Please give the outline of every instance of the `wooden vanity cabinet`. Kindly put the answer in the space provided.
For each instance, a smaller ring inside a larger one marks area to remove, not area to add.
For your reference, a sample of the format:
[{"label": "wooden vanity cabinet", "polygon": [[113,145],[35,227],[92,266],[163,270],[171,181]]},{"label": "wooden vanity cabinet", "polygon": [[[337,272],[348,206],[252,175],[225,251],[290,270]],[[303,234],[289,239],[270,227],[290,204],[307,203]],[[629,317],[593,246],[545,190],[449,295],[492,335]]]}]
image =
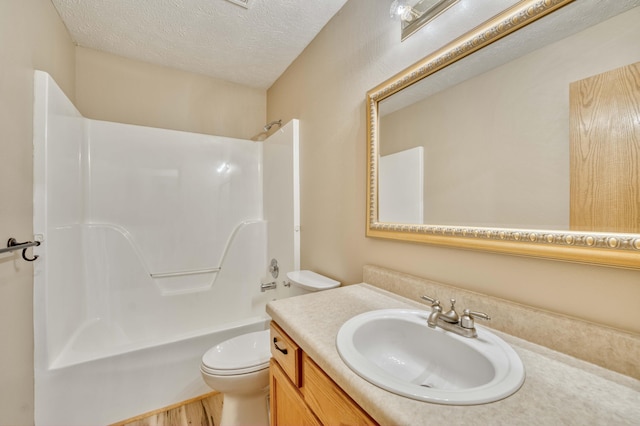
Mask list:
[{"label": "wooden vanity cabinet", "polygon": [[299,347],[292,339],[272,321],[271,326],[271,347],[272,357],[270,367],[270,382],[271,396],[270,400],[271,418],[271,426],[330,425],[376,425],[377,423],[360,407],[305,353]]}]

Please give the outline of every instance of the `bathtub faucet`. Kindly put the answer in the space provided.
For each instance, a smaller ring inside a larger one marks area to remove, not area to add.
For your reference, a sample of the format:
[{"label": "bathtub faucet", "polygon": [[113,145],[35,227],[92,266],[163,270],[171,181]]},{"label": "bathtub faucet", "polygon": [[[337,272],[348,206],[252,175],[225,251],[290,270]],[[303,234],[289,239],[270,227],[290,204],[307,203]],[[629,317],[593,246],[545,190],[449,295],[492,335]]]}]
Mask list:
[{"label": "bathtub faucet", "polygon": [[265,283],[261,283],[260,290],[261,288],[261,292],[265,292],[267,290],[272,290],[276,289],[277,285],[276,281],[272,281],[272,282]]}]

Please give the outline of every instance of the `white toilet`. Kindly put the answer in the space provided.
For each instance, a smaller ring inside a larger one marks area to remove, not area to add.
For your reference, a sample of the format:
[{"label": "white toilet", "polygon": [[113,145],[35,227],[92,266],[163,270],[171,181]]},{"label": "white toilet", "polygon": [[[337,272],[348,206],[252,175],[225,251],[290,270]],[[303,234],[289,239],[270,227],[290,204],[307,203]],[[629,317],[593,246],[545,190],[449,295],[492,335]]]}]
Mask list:
[{"label": "white toilet", "polygon": [[269,379],[269,361],[271,357],[269,343],[269,329],[238,336],[225,341],[208,350],[202,357],[201,374],[206,384],[213,389],[222,393],[224,398],[221,422],[221,426],[244,425],[269,425],[268,416],[267,399]]},{"label": "white toilet", "polygon": [[[213,389],[223,394],[223,408],[220,426],[250,425],[255,426],[269,426],[268,408],[269,362],[271,355],[270,351],[269,330],[265,330],[241,335],[222,342],[208,350],[202,357],[201,374],[206,384]],[[296,271],[286,274],[290,281],[300,288],[297,294],[324,290],[340,286],[341,283],[310,271]]]}]

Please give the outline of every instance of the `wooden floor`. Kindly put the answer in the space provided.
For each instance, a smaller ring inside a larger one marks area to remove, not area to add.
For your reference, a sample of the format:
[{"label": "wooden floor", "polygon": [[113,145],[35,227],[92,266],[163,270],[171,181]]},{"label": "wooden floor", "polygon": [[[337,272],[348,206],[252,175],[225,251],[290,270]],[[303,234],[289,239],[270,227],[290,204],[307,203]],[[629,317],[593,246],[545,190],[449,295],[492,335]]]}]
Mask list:
[{"label": "wooden floor", "polygon": [[201,397],[135,417],[124,421],[113,424],[112,426],[216,426],[220,424],[223,398],[222,394],[215,392]]}]

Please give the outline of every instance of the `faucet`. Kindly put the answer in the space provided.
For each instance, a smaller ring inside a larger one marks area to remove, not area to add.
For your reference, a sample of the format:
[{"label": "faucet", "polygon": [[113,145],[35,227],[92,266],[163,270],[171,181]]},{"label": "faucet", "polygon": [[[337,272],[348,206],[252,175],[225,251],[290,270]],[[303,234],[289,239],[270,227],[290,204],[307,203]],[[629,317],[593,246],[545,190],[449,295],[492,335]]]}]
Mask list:
[{"label": "faucet", "polygon": [[436,299],[431,298],[428,296],[421,296],[421,298],[430,302],[431,304],[431,312],[428,318],[427,323],[430,328],[436,328],[438,321],[442,313],[442,309],[440,305],[440,301]]},{"label": "faucet", "polygon": [[261,292],[265,292],[267,290],[272,290],[276,289],[277,285],[277,283],[274,279],[274,281],[266,283],[261,283],[260,290],[261,288]]},{"label": "faucet", "polygon": [[427,325],[431,328],[439,327],[447,331],[453,332],[464,337],[473,338],[477,337],[477,332],[475,328],[475,318],[489,320],[490,316],[485,313],[473,311],[469,309],[465,309],[462,316],[459,316],[455,309],[455,299],[450,299],[451,306],[448,311],[443,313],[439,300],[426,296],[421,296],[421,298],[431,303],[431,312],[427,320]]}]

